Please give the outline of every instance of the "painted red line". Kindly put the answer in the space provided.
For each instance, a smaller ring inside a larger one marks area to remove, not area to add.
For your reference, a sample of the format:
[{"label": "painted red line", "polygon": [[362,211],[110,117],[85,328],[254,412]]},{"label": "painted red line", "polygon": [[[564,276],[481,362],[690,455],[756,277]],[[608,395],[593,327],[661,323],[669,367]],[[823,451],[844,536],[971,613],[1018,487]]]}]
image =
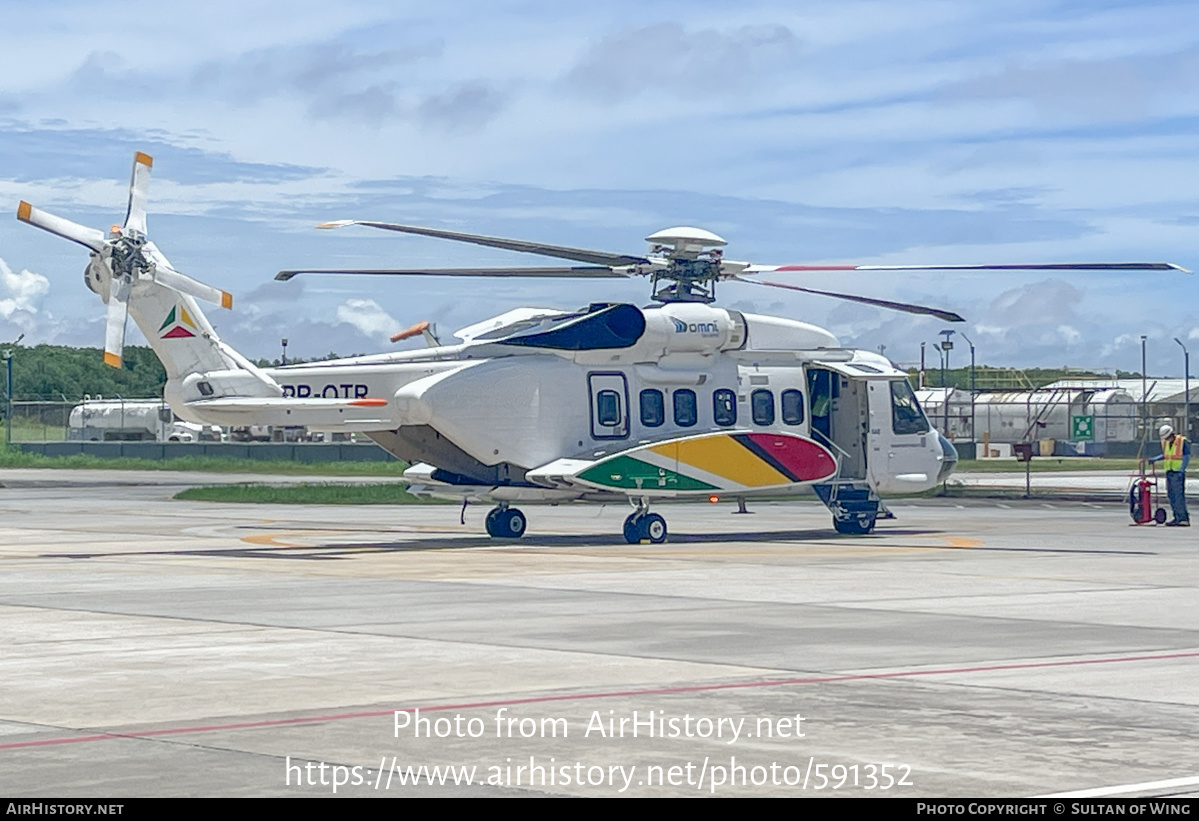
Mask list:
[{"label": "painted red line", "polygon": [[[875,673],[822,676],[715,684],[543,696],[400,708],[407,711],[419,710],[429,712],[623,697],[664,695],[744,689],[960,674],[1179,659],[1199,657],[1199,651],[1177,653],[1040,662],[1034,662],[920,670],[909,670]],[[0,744],[0,750],[82,743],[105,740],[148,738],[209,732],[321,723],[343,720],[391,715],[398,710],[387,709],[247,722],[191,726],[119,733],[106,733]]]}]

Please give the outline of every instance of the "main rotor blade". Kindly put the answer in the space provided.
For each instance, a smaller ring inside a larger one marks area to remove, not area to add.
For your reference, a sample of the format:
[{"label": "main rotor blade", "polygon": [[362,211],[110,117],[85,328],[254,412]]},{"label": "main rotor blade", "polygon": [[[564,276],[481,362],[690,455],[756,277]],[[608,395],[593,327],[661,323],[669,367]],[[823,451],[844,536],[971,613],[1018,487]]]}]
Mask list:
[{"label": "main rotor blade", "polygon": [[286,281],[300,274],[378,275],[434,276],[499,277],[551,277],[574,278],[630,278],[630,274],[607,267],[562,267],[501,268],[400,269],[300,269],[280,271],[274,278],[279,281]]},{"label": "main rotor blade", "polygon": [[104,359],[105,364],[115,368],[122,367],[123,345],[125,334],[129,295],[131,290],[131,283],[126,278],[114,276],[111,280],[107,311]]},{"label": "main rotor blade", "polygon": [[181,293],[185,294],[217,304],[226,309],[232,309],[232,295],[220,289],[195,280],[169,267],[160,263],[155,265],[153,275],[154,280],[158,283]]},{"label": "main rotor blade", "polygon": [[747,279],[738,276],[732,278],[738,281],[757,285],[781,288],[795,291],[832,297],[909,313],[932,316],[950,322],[965,322],[964,318],[957,314],[952,312],[930,307],[826,291],[775,282]]},{"label": "main rotor blade", "polygon": [[150,156],[142,152],[136,152],[133,167],[130,185],[129,200],[126,217],[124,223],[125,228],[133,229],[144,235],[147,231],[146,222],[146,206],[148,187],[153,160]]},{"label": "main rotor blade", "polygon": [[17,215],[18,219],[48,232],[80,244],[98,253],[104,246],[105,236],[100,230],[87,227],[37,208],[22,200],[19,205]]},{"label": "main rotor blade", "polygon": [[317,225],[322,229],[332,229],[356,224],[404,233],[415,234],[552,257],[609,266],[626,266],[647,263],[646,258],[592,250],[480,235],[398,224],[357,220],[340,220]]},{"label": "main rotor blade", "polygon": [[936,271],[1037,270],[1095,270],[1110,271],[1133,270],[1174,270],[1189,274],[1190,270],[1174,264],[1161,262],[1124,262],[1120,263],[1044,263],[1022,264],[962,264],[940,265],[793,265],[773,266],[751,265],[741,272],[747,274],[782,272],[855,271]]}]

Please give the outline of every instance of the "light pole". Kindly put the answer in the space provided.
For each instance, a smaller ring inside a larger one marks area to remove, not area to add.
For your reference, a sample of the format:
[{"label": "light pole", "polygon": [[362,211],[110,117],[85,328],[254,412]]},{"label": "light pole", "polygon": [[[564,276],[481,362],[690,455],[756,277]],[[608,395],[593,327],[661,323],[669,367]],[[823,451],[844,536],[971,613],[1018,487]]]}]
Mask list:
[{"label": "light pole", "polygon": [[926,342],[920,342],[920,370],[918,382],[918,389],[925,389],[926,352]]},{"label": "light pole", "polygon": [[[6,384],[6,426],[5,437],[6,447],[11,444],[12,422],[12,394],[13,390],[12,367],[12,362],[13,350],[10,348],[3,351],[3,357],[6,362],[6,369],[7,373]],[[18,345],[25,336],[22,332],[12,344],[14,346]]]},{"label": "light pole", "polygon": [[976,430],[975,407],[975,394],[976,390],[975,373],[975,344],[963,333],[963,337],[970,346],[971,361],[970,370],[971,423],[971,441],[977,442]]},{"label": "light pole", "polygon": [[1147,442],[1149,434],[1149,423],[1147,411],[1147,376],[1146,353],[1146,345],[1147,335],[1140,335],[1142,359],[1142,395],[1141,412],[1143,431],[1142,438],[1142,442]]},{"label": "light pole", "polygon": [[953,344],[949,338],[956,332],[952,330],[944,330],[939,333],[945,338],[939,345],[944,353],[942,363],[941,386],[946,389],[944,400],[944,434],[949,439],[949,390],[946,385],[946,372],[949,362],[950,352],[953,348]]},{"label": "light pole", "polygon": [[7,349],[3,351],[3,357],[6,363],[7,375],[6,400],[6,417],[5,437],[6,447],[11,444],[12,421],[12,350]]},{"label": "light pole", "polygon": [[288,338],[281,338],[282,350],[282,354],[281,365],[286,366],[287,362],[286,357],[286,351],[288,343]]},{"label": "light pole", "polygon": [[1190,435],[1189,426],[1189,352],[1181,340],[1176,337],[1174,341],[1182,347],[1184,354],[1184,411],[1182,429],[1182,434],[1189,439]]},{"label": "light pole", "polygon": [[[937,350],[940,360],[940,376],[939,385],[943,392],[943,404],[947,409],[947,395],[944,388],[945,376],[945,362],[946,354],[941,348],[939,343],[934,343],[934,349]],[[943,428],[947,427],[947,410],[943,408]]]}]

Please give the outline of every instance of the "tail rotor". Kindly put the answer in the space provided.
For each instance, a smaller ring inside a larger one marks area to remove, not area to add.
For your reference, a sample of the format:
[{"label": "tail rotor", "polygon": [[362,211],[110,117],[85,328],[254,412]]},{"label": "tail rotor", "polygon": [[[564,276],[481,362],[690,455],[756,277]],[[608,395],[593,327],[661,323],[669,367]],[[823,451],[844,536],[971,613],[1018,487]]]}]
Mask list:
[{"label": "tail rotor", "polygon": [[50,213],[22,201],[18,208],[17,219],[89,248],[92,259],[87,272],[89,288],[93,286],[92,277],[96,279],[94,288],[106,301],[107,309],[104,362],[112,367],[121,368],[129,299],[138,284],[152,282],[177,292],[217,304],[224,308],[232,308],[232,295],[218,288],[204,284],[175,270],[154,244],[147,239],[146,203],[153,160],[148,154],[137,152],[134,159],[126,217],[123,226],[113,225],[107,234]]}]

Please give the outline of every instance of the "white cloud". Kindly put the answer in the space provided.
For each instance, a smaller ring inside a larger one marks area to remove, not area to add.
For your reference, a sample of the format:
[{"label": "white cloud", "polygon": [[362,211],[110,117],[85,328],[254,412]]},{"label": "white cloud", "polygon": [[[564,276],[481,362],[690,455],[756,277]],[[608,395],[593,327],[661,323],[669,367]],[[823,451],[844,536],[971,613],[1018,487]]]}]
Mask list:
[{"label": "white cloud", "polygon": [[1059,326],[1057,330],[1059,335],[1067,345],[1076,345],[1083,341],[1083,336],[1078,330],[1071,326],[1063,324]]},{"label": "white cloud", "polygon": [[376,302],[370,299],[349,299],[337,308],[337,317],[339,321],[353,326],[364,335],[380,342],[387,342],[390,336],[402,329],[402,323],[392,317]]},{"label": "white cloud", "polygon": [[44,276],[24,269],[15,274],[3,259],[0,259],[0,312],[0,316],[6,319],[15,319],[14,315],[19,312],[31,315],[38,314],[42,298],[51,290],[49,280]]}]

